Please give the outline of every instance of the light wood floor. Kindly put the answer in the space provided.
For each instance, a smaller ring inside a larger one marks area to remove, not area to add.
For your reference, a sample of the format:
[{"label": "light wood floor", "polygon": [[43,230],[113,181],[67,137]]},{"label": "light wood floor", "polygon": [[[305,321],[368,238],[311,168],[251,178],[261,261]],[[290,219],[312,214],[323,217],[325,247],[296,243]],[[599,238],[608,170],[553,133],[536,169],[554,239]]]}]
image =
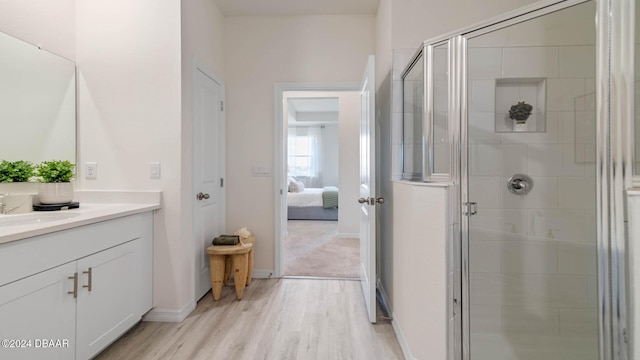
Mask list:
[{"label": "light wood floor", "polygon": [[141,322],[96,358],[101,360],[112,359],[279,359],[402,359],[402,353],[390,323],[370,324],[366,316],[360,281],[301,279],[254,279],[251,285],[245,289],[244,298],[240,301],[235,300],[235,294],[230,286],[224,286],[220,301],[214,302],[210,292],[201,299],[192,314],[181,323]]}]

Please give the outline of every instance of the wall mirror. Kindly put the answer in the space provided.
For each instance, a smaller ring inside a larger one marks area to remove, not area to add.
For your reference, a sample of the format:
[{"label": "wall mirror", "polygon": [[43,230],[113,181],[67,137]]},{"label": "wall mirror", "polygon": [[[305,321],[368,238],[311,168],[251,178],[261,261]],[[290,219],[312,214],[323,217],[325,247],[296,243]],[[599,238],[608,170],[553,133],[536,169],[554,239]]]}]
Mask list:
[{"label": "wall mirror", "polygon": [[76,93],[75,64],[69,60],[3,33],[0,33],[0,96],[0,131],[3,135],[0,139],[0,159],[9,161],[26,160],[36,163],[46,160],[63,160],[76,161]]}]

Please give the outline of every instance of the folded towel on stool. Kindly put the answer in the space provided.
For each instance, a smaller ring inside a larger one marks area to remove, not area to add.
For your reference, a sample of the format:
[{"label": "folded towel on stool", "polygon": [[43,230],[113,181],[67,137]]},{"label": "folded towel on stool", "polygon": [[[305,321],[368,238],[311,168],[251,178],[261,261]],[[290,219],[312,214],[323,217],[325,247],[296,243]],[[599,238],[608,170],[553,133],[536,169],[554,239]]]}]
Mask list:
[{"label": "folded towel on stool", "polygon": [[221,235],[213,239],[212,244],[213,245],[236,245],[240,242],[239,237],[238,235]]}]

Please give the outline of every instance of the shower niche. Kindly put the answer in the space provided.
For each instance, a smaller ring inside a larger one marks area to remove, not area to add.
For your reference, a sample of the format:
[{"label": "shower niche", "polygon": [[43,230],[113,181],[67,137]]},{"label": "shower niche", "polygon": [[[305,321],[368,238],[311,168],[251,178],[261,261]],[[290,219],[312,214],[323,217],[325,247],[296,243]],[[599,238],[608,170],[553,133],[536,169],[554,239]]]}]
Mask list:
[{"label": "shower niche", "polygon": [[495,133],[521,132],[546,132],[546,78],[499,78],[495,80],[494,90],[495,102]]}]

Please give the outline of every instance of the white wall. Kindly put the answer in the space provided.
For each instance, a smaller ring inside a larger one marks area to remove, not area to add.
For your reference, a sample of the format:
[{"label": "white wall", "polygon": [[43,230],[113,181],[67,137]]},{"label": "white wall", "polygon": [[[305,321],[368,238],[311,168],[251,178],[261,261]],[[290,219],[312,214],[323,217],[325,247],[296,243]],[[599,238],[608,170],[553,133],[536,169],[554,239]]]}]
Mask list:
[{"label": "white wall", "polygon": [[339,182],[339,170],[337,165],[339,164],[339,150],[340,146],[339,139],[339,129],[338,125],[326,125],[323,133],[325,143],[322,169],[324,169],[323,178],[324,186],[336,186]]},{"label": "white wall", "polygon": [[[180,309],[191,301],[191,275],[189,239],[181,235],[181,188],[183,180],[181,176],[181,79],[180,0],[134,1],[114,1],[76,2],[78,86],[79,165],[90,160],[98,163],[98,180],[84,180],[82,165],[79,170],[79,183],[81,189],[158,190],[163,190],[163,208],[155,215],[154,284],[154,304],[159,309]],[[149,165],[150,161],[160,161],[162,168],[162,180],[149,179]]]},{"label": "white wall", "polygon": [[446,187],[419,186],[404,182],[393,183],[394,201],[404,206],[394,206],[393,211],[394,224],[393,233],[394,242],[393,259],[393,323],[406,359],[446,360],[448,347],[447,330],[449,319],[447,312],[447,282],[448,278],[447,249],[447,220],[446,213],[448,197]]},{"label": "white wall", "polygon": [[13,0],[0,1],[0,31],[34,44],[40,44],[42,48],[75,61],[76,49],[75,0],[33,0],[29,1]]},{"label": "white wall", "polygon": [[255,264],[256,270],[273,270],[274,266],[274,208],[273,177],[252,177],[251,170],[253,165],[274,167],[274,82],[359,82],[368,56],[374,52],[374,16],[330,16],[227,17],[224,21],[225,45],[224,49],[225,75],[227,86],[227,138],[238,141],[227,141],[227,228],[232,229],[247,226],[257,236]]},{"label": "white wall", "polygon": [[496,16],[534,2],[537,0],[492,0],[476,1],[454,0],[443,1],[437,0],[416,1],[408,0],[391,0],[392,34],[391,40],[393,49],[402,48],[417,48],[424,41]]}]

